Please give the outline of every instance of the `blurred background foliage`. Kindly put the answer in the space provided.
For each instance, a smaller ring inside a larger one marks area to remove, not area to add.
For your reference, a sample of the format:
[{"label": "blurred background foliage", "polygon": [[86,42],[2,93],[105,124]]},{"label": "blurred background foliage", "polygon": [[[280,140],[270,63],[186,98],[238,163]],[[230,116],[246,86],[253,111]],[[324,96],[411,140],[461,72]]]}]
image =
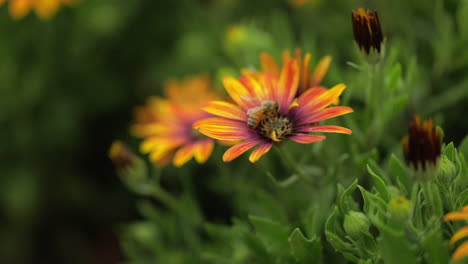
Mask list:
[{"label": "blurred background foliage", "polygon": [[[274,1],[210,0],[150,1],[83,0],[74,7],[64,7],[50,21],[41,21],[32,13],[20,20],[12,20],[5,5],[0,8],[0,136],[3,140],[0,147],[0,198],[2,214],[0,229],[0,263],[114,263],[124,259],[117,232],[122,224],[143,218],[157,219],[159,228],[141,220],[122,233],[128,254],[144,254],[127,241],[155,239],[150,231],[167,230],[158,238],[168,242],[163,250],[167,254],[166,263],[185,263],[179,249],[195,245],[198,238],[189,227],[182,242],[174,216],[163,209],[156,210],[146,202],[135,204],[136,198],[119,182],[107,156],[108,145],[117,137],[133,143],[136,150],[138,141],[129,137],[128,128],[134,106],[143,103],[148,95],[161,94],[164,81],[170,77],[181,77],[198,73],[210,73],[215,87],[221,93],[221,78],[227,75],[239,75],[239,68],[259,66],[259,52],[268,51],[278,58],[282,50],[300,47],[304,52],[312,52],[314,61],[327,54],[333,55],[333,62],[323,84],[328,87],[340,82],[348,84],[343,101],[358,112],[368,111],[362,98],[367,77],[346,63],[359,60],[351,29],[351,10],[361,6],[378,10],[383,32],[387,39],[387,63],[383,67],[385,86],[410,95],[399,111],[392,109],[383,114],[380,135],[374,147],[385,153],[398,149],[401,136],[405,135],[407,122],[415,113],[432,117],[445,131],[445,142],[454,141],[457,147],[468,129],[468,120],[465,116],[468,105],[468,1],[458,0],[377,1],[337,0]],[[198,201],[204,216],[215,223],[232,223],[232,217],[246,218],[251,211],[261,215],[265,207],[254,208],[251,198],[272,206],[266,215],[276,214],[277,219],[293,219],[304,201],[276,190],[259,168],[273,168],[275,178],[284,172],[273,154],[260,165],[247,165],[246,160],[222,165],[219,161],[223,148],[217,147],[210,163],[201,167],[191,163],[181,170],[167,169],[163,178],[164,186],[177,195],[187,185],[195,185],[191,198]],[[287,213],[281,211],[266,190],[280,196],[285,204],[296,204],[298,208],[289,208]],[[340,149],[329,148],[327,154],[316,163],[337,162]],[[326,145],[349,144],[353,138],[339,139],[332,135]],[[325,147],[320,144],[309,147],[316,152]],[[265,190],[256,191],[255,184],[266,185]],[[362,132],[363,140],[374,131]],[[314,234],[314,224],[310,224],[309,231]],[[235,228],[244,229],[243,224],[237,224]],[[314,220],[323,224],[323,218]],[[365,162],[360,172],[365,171]]]}]

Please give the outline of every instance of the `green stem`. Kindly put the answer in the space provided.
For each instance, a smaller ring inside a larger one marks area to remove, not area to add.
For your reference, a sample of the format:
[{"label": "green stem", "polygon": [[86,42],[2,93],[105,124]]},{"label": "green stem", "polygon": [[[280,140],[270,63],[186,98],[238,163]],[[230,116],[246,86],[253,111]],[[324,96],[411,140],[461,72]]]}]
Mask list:
[{"label": "green stem", "polygon": [[304,172],[301,165],[296,162],[292,156],[287,148],[285,147],[280,148],[275,146],[275,150],[276,150],[281,159],[286,165],[288,167],[303,180],[309,184],[313,184],[313,182]]},{"label": "green stem", "polygon": [[431,186],[431,182],[430,181],[426,181],[421,183],[423,192],[425,199],[427,199],[428,203],[428,211],[430,215],[433,215],[435,211],[435,206],[434,199]]},{"label": "green stem", "polygon": [[184,208],[180,202],[180,201],[173,197],[172,195],[157,184],[156,184],[152,186],[153,188],[152,195],[165,205],[167,207],[178,215],[195,224],[198,224],[202,222],[201,216],[197,215],[192,215],[188,213],[189,211]]}]

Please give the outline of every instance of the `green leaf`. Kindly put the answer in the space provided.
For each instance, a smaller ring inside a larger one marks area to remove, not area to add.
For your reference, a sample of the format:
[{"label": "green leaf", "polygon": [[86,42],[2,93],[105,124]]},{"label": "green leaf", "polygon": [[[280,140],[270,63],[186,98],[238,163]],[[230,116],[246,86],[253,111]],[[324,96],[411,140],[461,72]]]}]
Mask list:
[{"label": "green leaf", "polygon": [[234,219],[233,233],[238,235],[239,239],[244,243],[249,250],[251,254],[262,260],[263,262],[267,263],[271,263],[271,257],[267,249],[262,241],[250,231],[247,225],[239,220]]},{"label": "green leaf", "polygon": [[349,252],[352,248],[352,244],[346,242],[342,240],[340,236],[336,235],[337,231],[343,235],[345,234],[341,228],[341,223],[338,222],[338,216],[339,210],[336,205],[332,213],[328,218],[325,225],[325,234],[327,238],[327,240],[335,249],[336,250],[342,252]]},{"label": "green leaf", "polygon": [[249,219],[252,223],[255,229],[256,234],[268,249],[269,252],[275,252],[276,254],[285,255],[289,254],[288,237],[288,233],[287,228],[278,223],[266,218],[255,216],[249,215]]},{"label": "green leaf", "polygon": [[448,159],[452,161],[454,161],[456,153],[456,150],[453,143],[454,142],[450,142],[444,149],[443,151],[443,155],[447,156]]},{"label": "green leaf", "polygon": [[338,206],[342,214],[346,214],[347,212],[351,210],[356,209],[355,202],[352,198],[351,194],[353,193],[357,186],[358,180],[359,179],[355,179],[351,185],[343,191],[339,197]]},{"label": "green leaf", "polygon": [[391,197],[387,187],[384,181],[373,171],[369,165],[367,165],[367,169],[369,173],[372,177],[373,182],[375,187],[385,201],[389,201]]},{"label": "green leaf", "polygon": [[422,244],[426,252],[427,260],[434,264],[444,264],[449,263],[449,246],[447,241],[442,238],[442,234],[441,227],[438,222],[436,227],[432,227],[428,229],[428,233],[422,238]]},{"label": "green leaf", "polygon": [[[458,148],[458,151],[462,153],[463,153],[464,157],[468,157],[468,135],[466,135],[460,144]],[[468,6],[468,4],[465,5]]]},{"label": "green leaf", "polygon": [[398,84],[401,80],[401,74],[402,72],[400,63],[396,63],[391,70],[387,75],[387,76],[385,79],[385,84],[387,88],[390,92],[396,90]]},{"label": "green leaf", "polygon": [[405,187],[403,191],[405,195],[409,195],[409,190],[411,190],[411,183],[410,176],[408,172],[407,167],[392,153],[390,160],[389,166],[390,172],[396,179],[396,183],[398,184],[400,188]]},{"label": "green leaf", "polygon": [[320,262],[321,256],[322,248],[319,237],[314,237],[308,240],[302,233],[299,228],[296,228],[291,234],[288,239],[293,254],[296,259],[298,263],[315,263]]},{"label": "green leaf", "polygon": [[411,245],[406,238],[402,232],[397,234],[388,232],[385,230],[380,230],[381,234],[379,238],[379,247],[381,256],[385,264],[411,264],[420,263]]}]

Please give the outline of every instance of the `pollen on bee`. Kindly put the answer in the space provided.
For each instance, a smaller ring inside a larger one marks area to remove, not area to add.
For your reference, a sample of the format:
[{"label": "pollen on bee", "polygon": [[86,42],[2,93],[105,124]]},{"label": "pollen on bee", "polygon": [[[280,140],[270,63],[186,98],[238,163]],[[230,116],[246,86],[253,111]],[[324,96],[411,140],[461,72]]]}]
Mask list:
[{"label": "pollen on bee", "polygon": [[293,126],[291,120],[286,116],[280,115],[279,110],[279,103],[272,101],[263,101],[261,105],[250,109],[247,113],[248,117],[247,123],[249,128],[257,130],[259,134],[276,142],[280,141],[293,132]]}]

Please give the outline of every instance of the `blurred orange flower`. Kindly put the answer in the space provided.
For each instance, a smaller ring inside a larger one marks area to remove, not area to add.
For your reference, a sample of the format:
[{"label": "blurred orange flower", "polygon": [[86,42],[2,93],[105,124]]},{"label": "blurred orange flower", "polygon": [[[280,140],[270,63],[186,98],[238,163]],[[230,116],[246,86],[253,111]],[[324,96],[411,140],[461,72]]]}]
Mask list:
[{"label": "blurred orange flower", "polygon": [[208,159],[214,146],[214,140],[207,137],[192,128],[192,124],[196,121],[209,117],[210,115],[203,111],[202,107],[215,98],[214,94],[210,92],[211,83],[208,77],[200,75],[188,78],[182,81],[171,80],[166,83],[165,88],[166,98],[154,97],[149,98],[146,105],[136,108],[135,115],[135,124],[131,127],[132,132],[135,136],[143,138],[141,146],[141,152],[150,154],[150,160],[160,167],[165,166],[169,161],[173,160],[173,164],[178,167],[182,166],[193,157],[197,162],[202,163]]},{"label": "blurred orange flower", "polygon": [[28,14],[30,10],[34,10],[41,19],[46,20],[51,18],[57,11],[61,5],[68,5],[77,1],[75,0],[0,0],[0,5],[1,5],[8,1],[9,3],[9,12],[12,17],[16,19],[20,19]]}]

